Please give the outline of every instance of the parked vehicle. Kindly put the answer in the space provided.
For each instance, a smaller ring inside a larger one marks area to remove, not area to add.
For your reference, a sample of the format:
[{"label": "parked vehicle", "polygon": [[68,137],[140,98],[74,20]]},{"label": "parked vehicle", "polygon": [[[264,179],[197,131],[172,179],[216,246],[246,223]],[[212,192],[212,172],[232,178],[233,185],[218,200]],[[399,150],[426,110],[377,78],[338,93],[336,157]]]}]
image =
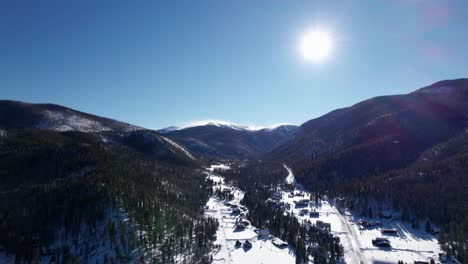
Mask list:
[{"label": "parked vehicle", "polygon": [[378,237],[372,240],[372,244],[379,247],[391,247],[390,241],[386,238]]}]

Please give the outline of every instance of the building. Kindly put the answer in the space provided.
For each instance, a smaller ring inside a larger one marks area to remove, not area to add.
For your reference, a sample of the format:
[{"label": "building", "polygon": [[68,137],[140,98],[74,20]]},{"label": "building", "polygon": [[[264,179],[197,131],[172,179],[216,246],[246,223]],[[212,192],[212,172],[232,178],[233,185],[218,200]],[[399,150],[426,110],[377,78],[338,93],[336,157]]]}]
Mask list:
[{"label": "building", "polygon": [[329,223],[324,222],[320,220],[317,220],[316,222],[316,226],[317,228],[329,231],[331,231],[331,224]]},{"label": "building", "polygon": [[381,232],[382,234],[387,235],[398,235],[398,233],[396,229],[382,229]]},{"label": "building", "polygon": [[288,246],[288,243],[278,238],[274,238],[272,241],[272,244],[276,246],[276,247],[283,248]]},{"label": "building", "polygon": [[309,205],[310,200],[308,199],[302,199],[298,201],[295,201],[295,205],[296,209],[298,207],[308,207]]},{"label": "building", "polygon": [[309,217],[314,218],[318,218],[319,216],[319,212],[315,211],[311,211],[309,214]]}]

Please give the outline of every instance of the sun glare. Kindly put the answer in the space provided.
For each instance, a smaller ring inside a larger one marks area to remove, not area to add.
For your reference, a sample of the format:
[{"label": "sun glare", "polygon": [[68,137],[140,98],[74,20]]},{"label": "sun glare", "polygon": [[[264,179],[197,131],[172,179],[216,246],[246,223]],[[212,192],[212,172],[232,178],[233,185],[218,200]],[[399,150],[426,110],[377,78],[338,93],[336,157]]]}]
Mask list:
[{"label": "sun glare", "polygon": [[318,29],[306,32],[302,37],[300,44],[300,51],[303,58],[307,61],[316,62],[321,62],[325,60],[329,57],[333,47],[332,39],[330,34],[326,31],[322,30],[316,30]]}]

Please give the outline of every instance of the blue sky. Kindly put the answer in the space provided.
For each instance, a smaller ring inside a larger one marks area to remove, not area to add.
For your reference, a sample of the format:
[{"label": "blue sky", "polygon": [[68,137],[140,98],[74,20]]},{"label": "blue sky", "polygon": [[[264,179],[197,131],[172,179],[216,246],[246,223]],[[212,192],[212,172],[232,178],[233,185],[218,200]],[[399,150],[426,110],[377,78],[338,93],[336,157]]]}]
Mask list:
[{"label": "blue sky", "polygon": [[[0,1],[0,98],[32,102],[49,102],[151,128],[160,128],[172,125],[182,125],[196,120],[221,119],[241,124],[266,125],[285,122],[299,124],[337,108],[348,106],[367,98],[380,95],[406,93],[439,80],[466,77],[468,72],[468,1],[393,0],[383,1],[239,1],[218,0],[162,1],[48,1],[12,1]],[[304,61],[298,50],[300,37],[311,27],[320,27],[333,35],[334,49],[328,60],[318,64]]]}]

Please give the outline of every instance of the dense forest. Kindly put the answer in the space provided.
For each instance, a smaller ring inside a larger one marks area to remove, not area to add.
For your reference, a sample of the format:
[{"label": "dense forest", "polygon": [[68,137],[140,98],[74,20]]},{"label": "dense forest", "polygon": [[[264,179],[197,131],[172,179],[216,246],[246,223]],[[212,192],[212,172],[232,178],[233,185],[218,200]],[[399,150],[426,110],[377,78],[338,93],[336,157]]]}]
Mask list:
[{"label": "dense forest", "polygon": [[64,263],[121,263],[133,259],[145,260],[157,263],[173,263],[177,260],[188,263],[203,260],[211,245],[218,225],[215,220],[203,218],[201,209],[206,202],[212,189],[198,165],[188,160],[171,156],[167,159],[156,158],[131,144],[140,136],[152,137],[151,133],[144,135],[134,132],[128,134],[127,144],[102,144],[101,135],[75,132],[61,133],[32,129],[28,130],[7,130],[7,136],[0,137],[0,244],[8,254],[14,255],[17,263],[32,262],[45,258]]},{"label": "dense forest", "polygon": [[[323,170],[330,171],[319,166],[314,167],[313,171],[296,175],[296,179],[302,183],[310,190],[334,197],[345,197],[349,200],[348,205],[356,212],[368,212],[371,208],[370,204],[377,203],[379,207],[385,207],[401,212],[402,220],[411,222],[415,227],[419,228],[420,222],[428,220],[441,228],[440,241],[446,251],[454,254],[462,261],[468,260],[468,246],[465,238],[468,233],[468,205],[466,195],[468,191],[468,180],[467,176],[468,166],[468,137],[465,133],[448,141],[435,145],[422,153],[416,162],[402,169],[358,175],[336,173],[337,177],[325,177],[318,172]],[[341,166],[347,166],[342,162],[335,162],[335,171],[341,170]],[[343,161],[339,156],[335,161]]]}]

